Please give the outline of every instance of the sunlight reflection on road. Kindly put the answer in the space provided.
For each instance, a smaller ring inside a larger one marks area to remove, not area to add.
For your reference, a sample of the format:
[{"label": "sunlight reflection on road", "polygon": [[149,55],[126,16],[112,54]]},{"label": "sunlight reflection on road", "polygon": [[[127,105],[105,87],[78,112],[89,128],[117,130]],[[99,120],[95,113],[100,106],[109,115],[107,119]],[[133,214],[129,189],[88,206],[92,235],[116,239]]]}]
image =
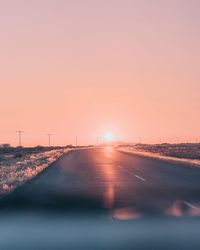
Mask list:
[{"label": "sunlight reflection on road", "polygon": [[[108,160],[109,164],[103,164],[101,165],[103,172],[105,180],[106,183],[108,184],[106,189],[104,193],[104,207],[106,208],[110,208],[110,209],[114,206],[115,194],[115,190],[114,188],[116,179],[118,178],[117,175],[116,169],[114,167],[112,163]],[[106,157],[109,157],[113,152],[113,148],[111,147],[105,147],[104,152],[105,150]]]},{"label": "sunlight reflection on road", "polygon": [[[116,195],[115,191],[115,187],[116,183],[120,180],[120,177],[118,173],[118,169],[110,162],[110,164],[102,164],[103,172],[105,177],[106,183],[108,183],[107,189],[105,190],[104,195],[104,206],[105,208],[109,208],[111,213],[111,217],[114,219],[121,220],[139,219],[142,215],[133,208],[129,207],[122,207],[116,208],[115,205],[115,195]],[[112,147],[106,147],[105,150],[105,154],[108,159],[112,156],[112,159],[115,151]]]}]

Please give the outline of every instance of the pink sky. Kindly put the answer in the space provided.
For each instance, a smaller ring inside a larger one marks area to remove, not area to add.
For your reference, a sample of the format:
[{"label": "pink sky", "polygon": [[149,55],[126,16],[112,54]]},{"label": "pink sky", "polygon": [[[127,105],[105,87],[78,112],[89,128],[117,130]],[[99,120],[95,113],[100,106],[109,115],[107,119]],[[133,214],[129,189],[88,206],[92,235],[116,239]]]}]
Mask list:
[{"label": "pink sky", "polygon": [[23,145],[44,145],[48,143],[47,133],[53,133],[52,143],[58,145],[74,143],[77,134],[80,144],[95,143],[96,137],[104,135],[107,131],[111,131],[115,134],[115,138],[128,141],[137,141],[140,136],[144,142],[176,141],[177,136],[183,141],[190,141],[200,140],[200,74],[199,70],[200,60],[200,14],[200,0],[194,0],[92,0],[9,0],[0,2],[0,66],[1,70],[0,79],[0,143],[6,143],[17,144],[17,135],[15,131],[19,129],[24,130]]}]

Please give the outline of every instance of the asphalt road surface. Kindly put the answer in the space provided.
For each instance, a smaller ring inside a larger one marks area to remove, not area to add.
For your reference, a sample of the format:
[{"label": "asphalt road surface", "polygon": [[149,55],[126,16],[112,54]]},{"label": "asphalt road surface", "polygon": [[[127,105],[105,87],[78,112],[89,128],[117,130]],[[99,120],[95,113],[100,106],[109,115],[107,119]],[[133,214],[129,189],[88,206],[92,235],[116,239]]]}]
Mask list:
[{"label": "asphalt road surface", "polygon": [[10,209],[15,210],[24,208],[28,210],[39,209],[58,211],[84,212],[97,212],[101,211],[102,214],[111,218],[122,220],[140,218],[146,216],[181,216],[200,215],[200,170],[189,166],[173,164],[153,159],[121,153],[111,147],[88,149],[73,151],[64,155],[56,162],[35,178],[17,189],[12,194],[7,197],[2,199],[0,203],[1,209],[7,211]]}]

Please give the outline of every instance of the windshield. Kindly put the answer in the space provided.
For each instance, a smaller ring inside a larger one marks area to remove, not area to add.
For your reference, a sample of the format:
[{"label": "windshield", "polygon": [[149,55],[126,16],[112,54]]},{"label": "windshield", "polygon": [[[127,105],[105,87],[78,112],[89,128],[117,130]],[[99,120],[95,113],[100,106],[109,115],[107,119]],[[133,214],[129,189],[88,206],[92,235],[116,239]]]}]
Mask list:
[{"label": "windshield", "polygon": [[[199,116],[200,100],[199,69],[200,55],[199,51],[200,37],[200,2],[195,0],[152,1],[146,0],[84,0],[39,0],[13,0],[0,3],[0,41],[1,66],[0,83],[1,90],[0,107],[0,216],[2,222],[0,229],[0,249],[67,249],[110,249],[161,249],[200,248],[198,237],[200,213],[200,123]],[[173,241],[167,241],[169,233]]]}]

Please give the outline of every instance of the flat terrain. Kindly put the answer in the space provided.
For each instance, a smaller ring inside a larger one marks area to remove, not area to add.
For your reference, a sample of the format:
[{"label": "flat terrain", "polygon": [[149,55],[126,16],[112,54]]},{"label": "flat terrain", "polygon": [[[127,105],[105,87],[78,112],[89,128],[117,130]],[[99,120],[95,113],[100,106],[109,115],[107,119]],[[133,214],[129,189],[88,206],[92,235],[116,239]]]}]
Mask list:
[{"label": "flat terrain", "polygon": [[134,149],[137,151],[147,152],[161,154],[159,155],[166,156],[180,158],[182,158],[194,160],[200,160],[200,144],[198,143],[190,143],[174,144],[170,144],[164,143],[162,144],[144,144],[126,145],[126,146]]},{"label": "flat terrain", "polygon": [[1,207],[6,210],[26,209],[30,210],[37,209],[58,211],[62,210],[63,212],[70,211],[74,212],[95,211],[101,211],[104,215],[119,219],[133,219],[148,216],[170,215],[174,216],[191,215],[200,215],[199,205],[200,203],[200,170],[194,168],[181,166],[138,156],[121,153],[111,147],[104,147],[106,148],[80,150],[74,151],[64,155],[56,162],[32,180],[17,189],[12,194],[7,197],[2,199],[0,203]]}]

